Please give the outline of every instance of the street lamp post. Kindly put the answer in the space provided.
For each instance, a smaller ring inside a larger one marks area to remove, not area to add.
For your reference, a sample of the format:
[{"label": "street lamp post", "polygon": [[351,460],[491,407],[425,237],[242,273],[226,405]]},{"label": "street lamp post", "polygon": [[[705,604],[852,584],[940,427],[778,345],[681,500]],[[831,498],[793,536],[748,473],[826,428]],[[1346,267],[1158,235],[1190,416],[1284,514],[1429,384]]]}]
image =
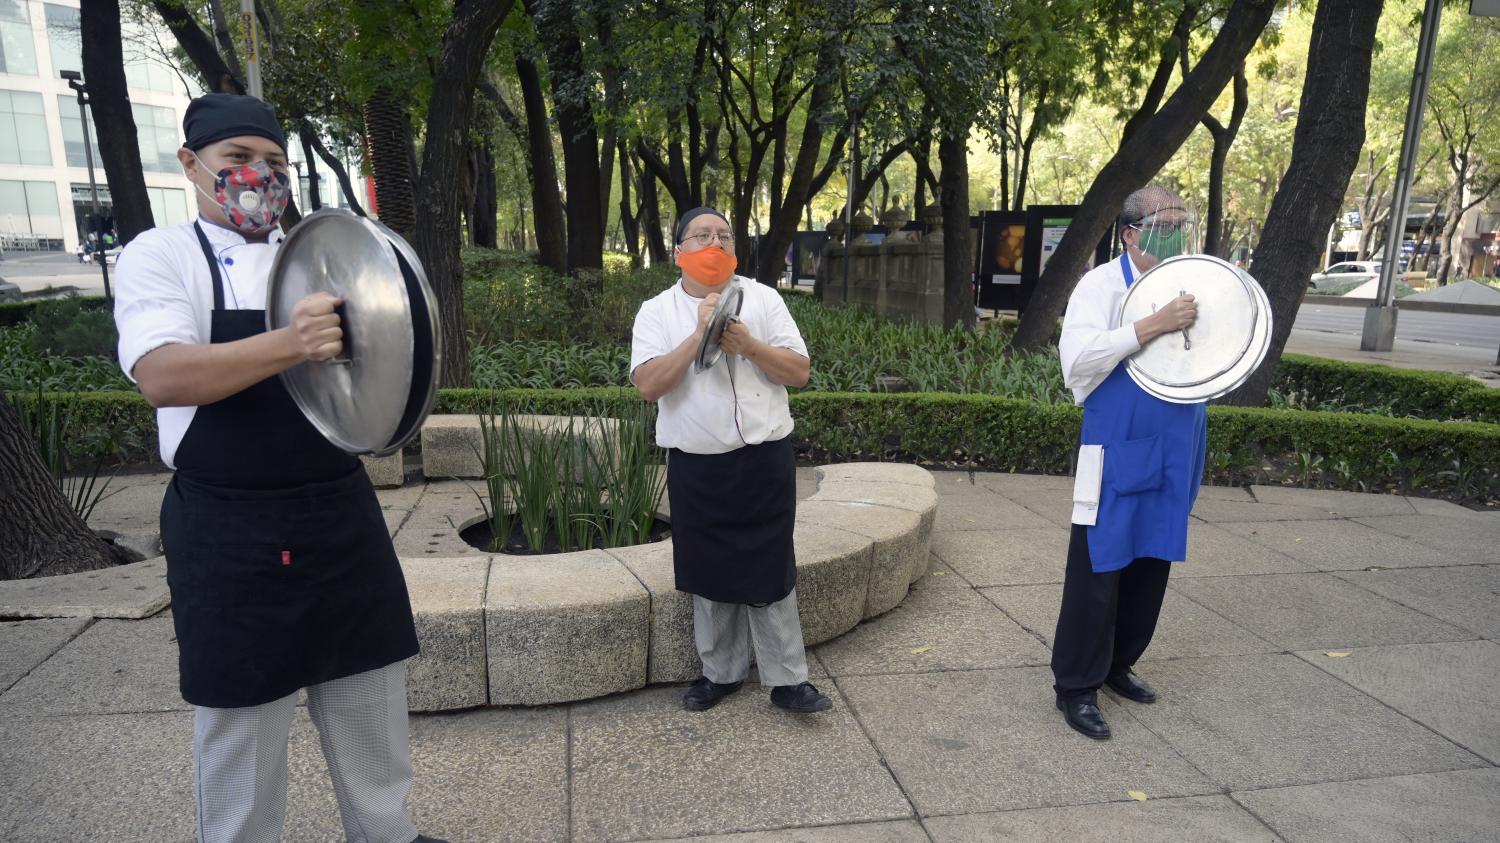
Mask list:
[{"label": "street lamp post", "polygon": [[82,74],[76,71],[62,70],[60,74],[76,92],[83,134],[83,142],[90,182],[92,211],[90,228],[95,229],[97,239],[94,254],[101,268],[106,300],[112,299],[107,260],[104,251],[104,234],[102,230],[100,209],[97,184],[95,176],[87,110],[86,106],[88,101],[87,86],[82,80]]}]

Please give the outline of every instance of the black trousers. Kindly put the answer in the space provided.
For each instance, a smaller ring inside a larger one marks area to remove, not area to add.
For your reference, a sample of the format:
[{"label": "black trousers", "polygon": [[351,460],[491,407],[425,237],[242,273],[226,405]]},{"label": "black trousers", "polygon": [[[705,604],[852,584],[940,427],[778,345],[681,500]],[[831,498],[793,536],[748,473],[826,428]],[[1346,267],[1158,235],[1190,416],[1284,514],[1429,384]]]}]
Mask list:
[{"label": "black trousers", "polygon": [[1098,574],[1092,570],[1085,526],[1072,525],[1061,608],[1053,645],[1052,667],[1057,694],[1070,699],[1093,699],[1106,678],[1128,672],[1149,646],[1155,630],[1166,589],[1171,562],[1153,558],[1138,558],[1121,570]]}]

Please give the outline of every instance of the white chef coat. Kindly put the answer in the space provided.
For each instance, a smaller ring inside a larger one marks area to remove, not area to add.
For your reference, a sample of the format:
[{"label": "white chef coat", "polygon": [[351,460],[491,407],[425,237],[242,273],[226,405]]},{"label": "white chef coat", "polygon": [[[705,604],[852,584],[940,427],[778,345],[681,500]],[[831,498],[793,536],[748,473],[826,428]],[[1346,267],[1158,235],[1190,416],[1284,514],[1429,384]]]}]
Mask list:
[{"label": "white chef coat", "polygon": [[[769,379],[758,366],[744,358],[728,354],[709,370],[696,374],[691,366],[680,383],[660,398],[657,425],[657,443],[664,448],[676,448],[695,454],[725,453],[740,447],[778,440],[790,434],[793,428],[786,387]],[[630,368],[632,383],[639,365],[671,352],[697,329],[699,299],[689,295],[680,282],[642,304],[634,322]],[[739,319],[753,336],[773,347],[789,349],[803,356],[809,356],[805,343],[780,294],[773,288],[742,276],[734,276],[729,283],[740,285],[745,292]]]},{"label": "white chef coat", "polygon": [[[1088,271],[1078,282],[1069,300],[1063,322],[1059,351],[1065,385],[1072,390],[1077,405],[1082,406],[1088,397],[1111,373],[1120,362],[1141,348],[1132,323],[1113,328],[1120,314],[1127,288],[1118,257]],[[1138,280],[1142,273],[1131,260],[1131,269]]]},{"label": "white chef coat", "polygon": [[[133,368],[146,353],[167,344],[208,344],[211,340],[211,315],[214,302],[212,276],[192,222],[175,226],[154,228],[137,236],[122,251],[115,270],[115,320],[119,335],[118,354],[123,372],[134,381]],[[265,309],[266,291],[272,262],[284,237],[279,228],[266,243],[248,243],[243,235],[200,218],[200,223],[216,256],[223,281],[224,309]],[[170,407],[157,410],[160,453],[164,464],[175,469],[174,455],[196,412],[196,407]]]}]

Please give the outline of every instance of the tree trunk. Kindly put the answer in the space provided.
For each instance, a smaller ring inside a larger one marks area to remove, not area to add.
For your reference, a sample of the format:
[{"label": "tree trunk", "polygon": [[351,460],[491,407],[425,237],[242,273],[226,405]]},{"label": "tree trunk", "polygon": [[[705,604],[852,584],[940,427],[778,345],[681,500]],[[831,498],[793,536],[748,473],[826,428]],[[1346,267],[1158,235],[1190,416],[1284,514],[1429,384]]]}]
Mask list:
[{"label": "tree trunk", "polygon": [[972,279],[974,252],[969,225],[969,178],[967,162],[967,131],[962,135],[945,133],[939,141],[939,159],[941,170],[939,199],[943,217],[944,327],[950,329],[959,325],[971,330],[975,324]]},{"label": "tree trunk", "polygon": [[474,177],[469,217],[471,244],[477,247],[498,248],[498,206],[495,183],[495,163],[493,146],[487,136],[475,143],[472,153]]},{"label": "tree trunk", "polygon": [[309,210],[315,211],[320,210],[323,206],[320,194],[319,184],[320,178],[317,170],[315,154],[312,147],[312,143],[305,131],[299,132],[308,175]]},{"label": "tree trunk", "polygon": [[246,92],[244,81],[224,62],[208,33],[201,28],[183,5],[173,0],[154,0],[152,4],[211,92],[242,94]]},{"label": "tree trunk", "polygon": [[92,532],[63,495],[41,458],[35,442],[4,394],[0,392],[0,549],[0,580],[66,574],[110,567],[118,562],[109,546]]},{"label": "tree trunk", "polygon": [[529,0],[526,4],[546,54],[556,116],[563,149],[567,229],[567,268],[569,273],[602,272],[604,215],[600,200],[601,182],[598,135],[591,102],[588,98],[589,78],[585,70],[583,48],[577,27],[578,11],[570,0]]},{"label": "tree trunk", "polygon": [[1276,5],[1275,0],[1236,0],[1202,59],[1159,111],[1143,123],[1097,175],[1067,231],[1042,274],[1013,341],[1016,348],[1031,350],[1047,346],[1071,292],[1100,240],[1107,234],[1127,194],[1147,184],[1182,144],[1239,67],[1265,27]]},{"label": "tree trunk", "polygon": [[1206,115],[1202,123],[1211,134],[1213,142],[1208,191],[1208,206],[1205,225],[1204,253],[1223,258],[1227,256],[1227,249],[1223,239],[1223,200],[1225,167],[1229,150],[1236,137],[1248,107],[1248,83],[1242,63],[1235,73],[1233,83],[1234,96],[1231,119],[1226,127],[1211,115]]},{"label": "tree trunk", "polygon": [[638,268],[641,264],[641,250],[639,232],[640,213],[632,204],[632,187],[635,178],[629,150],[624,141],[617,141],[617,155],[620,173],[620,189],[619,217],[623,236],[627,250],[632,258],[633,265]]},{"label": "tree trunk", "polygon": [[1446,286],[1451,275],[1454,261],[1453,242],[1458,232],[1464,211],[1463,194],[1463,186],[1460,182],[1451,193],[1448,200],[1443,226],[1437,242],[1439,258],[1435,282],[1437,286]]},{"label": "tree trunk", "polygon": [[82,69],[88,88],[93,127],[97,133],[99,153],[112,199],[116,230],[121,245],[128,243],[138,234],[155,226],[143,174],[136,129],[127,92],[122,48],[119,0],[90,0],[81,9]]},{"label": "tree trunk", "polygon": [[663,238],[663,228],[660,216],[660,204],[657,177],[650,172],[643,170],[641,181],[642,214],[641,225],[645,235],[645,240],[650,261],[654,265],[669,261],[669,251]]},{"label": "tree trunk", "polygon": [[366,212],[361,203],[360,198],[354,187],[349,173],[342,161],[328,150],[316,133],[309,128],[309,134],[305,136],[310,138],[313,149],[329,168],[334,172],[347,205],[352,211],[361,216],[367,216]]},{"label": "tree trunk", "polygon": [[530,57],[517,57],[516,64],[519,84],[521,88],[526,122],[528,154],[531,164],[531,186],[535,234],[541,263],[560,274],[566,273],[568,257],[567,230],[562,201],[557,182],[557,169],[545,97],[537,67]]},{"label": "tree trunk", "polygon": [[470,380],[466,327],[463,309],[463,278],[461,266],[458,198],[473,97],[487,51],[512,4],[506,0],[460,0],[442,39],[427,116],[427,127],[420,179],[416,187],[415,206],[418,211],[413,246],[419,255],[439,301],[443,340],[441,387],[466,386]]},{"label": "tree trunk", "polygon": [[1222,403],[1244,406],[1262,406],[1306,288],[1307,280],[1323,256],[1327,231],[1337,217],[1365,137],[1365,116],[1377,25],[1383,0],[1321,0],[1315,14],[1290,165],[1273,199],[1261,238],[1277,247],[1258,250],[1249,271],[1263,286],[1271,303],[1273,333],[1265,361],[1244,386],[1224,398]]},{"label": "tree trunk", "polygon": [[414,186],[416,176],[411,166],[414,144],[412,131],[403,100],[397,93],[387,88],[378,88],[364,106],[364,118],[375,187],[376,213],[382,223],[404,237],[410,238],[417,223]]}]

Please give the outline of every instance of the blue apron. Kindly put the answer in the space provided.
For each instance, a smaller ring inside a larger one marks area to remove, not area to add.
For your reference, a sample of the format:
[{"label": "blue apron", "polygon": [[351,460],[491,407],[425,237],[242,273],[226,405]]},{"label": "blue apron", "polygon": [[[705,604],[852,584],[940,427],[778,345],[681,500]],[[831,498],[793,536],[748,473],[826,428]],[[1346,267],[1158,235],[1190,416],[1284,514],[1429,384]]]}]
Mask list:
[{"label": "blue apron", "polygon": [[[1118,570],[1143,557],[1182,562],[1186,557],[1188,519],[1203,475],[1206,450],[1206,409],[1204,403],[1180,404],[1164,401],[1145,392],[1129,377],[1123,360],[1102,384],[1086,398],[1080,443],[1103,445],[1102,481],[1096,524],[1087,528],[1092,570],[1100,573]],[[1127,254],[1119,259],[1127,288],[1135,281]]]}]

